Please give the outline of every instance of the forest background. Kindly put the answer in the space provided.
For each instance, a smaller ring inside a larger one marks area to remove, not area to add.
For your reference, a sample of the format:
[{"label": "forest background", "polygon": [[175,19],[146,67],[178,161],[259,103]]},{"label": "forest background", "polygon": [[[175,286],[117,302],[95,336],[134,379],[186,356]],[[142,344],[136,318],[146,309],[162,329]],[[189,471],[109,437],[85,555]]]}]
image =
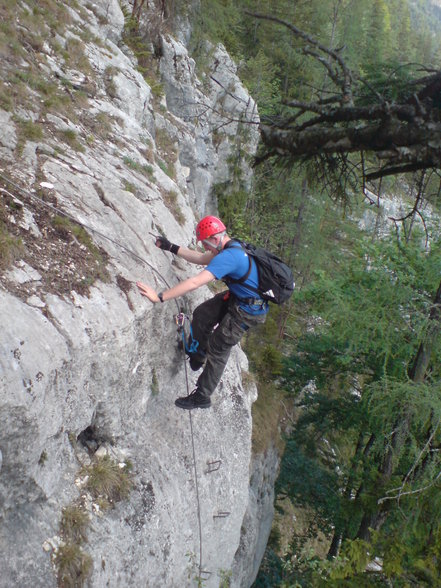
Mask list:
[{"label": "forest background", "polygon": [[[283,455],[277,489],[278,514],[256,586],[441,586],[441,427],[441,297],[440,182],[439,169],[388,177],[365,185],[356,165],[336,182],[313,160],[294,161],[287,156],[265,159],[256,167],[253,189],[247,191],[241,174],[241,160],[248,156],[242,147],[248,130],[245,125],[237,138],[237,149],[230,161],[232,181],[215,187],[220,213],[232,235],[258,243],[279,254],[294,268],[297,286],[292,302],[281,308],[273,307],[264,332],[248,338],[245,345],[259,383],[259,399],[254,408],[255,444],[277,443]],[[266,14],[290,23],[339,55],[363,83],[366,91],[356,98],[365,105],[380,99],[393,103],[414,79],[440,69],[441,7],[427,0],[202,0],[199,12],[193,15],[192,51],[201,72],[204,66],[207,40],[223,43],[238,63],[240,75],[258,105],[260,118],[271,125],[290,114],[289,101],[324,100],[335,91],[323,55],[319,59],[308,45],[285,25],[254,17],[250,13]],[[386,212],[398,200],[400,213]]]}]

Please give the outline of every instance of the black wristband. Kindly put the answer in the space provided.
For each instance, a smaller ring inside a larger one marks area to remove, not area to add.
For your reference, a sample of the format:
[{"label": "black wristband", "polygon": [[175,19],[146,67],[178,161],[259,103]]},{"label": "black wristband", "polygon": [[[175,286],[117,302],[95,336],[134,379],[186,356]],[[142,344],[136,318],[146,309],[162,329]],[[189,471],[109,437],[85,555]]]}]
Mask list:
[{"label": "black wristband", "polygon": [[163,292],[159,292],[161,293],[158,293],[158,297],[161,303],[163,303],[164,302],[163,297]]},{"label": "black wristband", "polygon": [[178,249],[179,251],[180,246],[175,244],[171,244],[170,250],[171,252],[172,253],[176,255],[178,254]]}]

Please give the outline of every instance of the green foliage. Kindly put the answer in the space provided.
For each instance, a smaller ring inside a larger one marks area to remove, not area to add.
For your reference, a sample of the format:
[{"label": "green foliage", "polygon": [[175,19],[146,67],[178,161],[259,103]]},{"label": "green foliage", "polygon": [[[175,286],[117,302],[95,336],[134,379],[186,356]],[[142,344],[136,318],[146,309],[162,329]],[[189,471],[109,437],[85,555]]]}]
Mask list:
[{"label": "green foliage", "polygon": [[150,87],[152,93],[155,98],[159,100],[164,94],[164,88],[162,84],[159,80],[152,76],[148,75],[148,70],[146,69],[145,68],[144,72],[140,72],[145,74],[144,76],[147,83]]},{"label": "green foliage", "polygon": [[[281,0],[269,3],[265,0],[240,0],[234,3],[228,0],[202,0],[200,10],[191,16],[194,24],[191,45],[198,65],[203,68],[207,53],[206,38],[213,43],[222,43],[241,65],[240,74],[257,102],[261,116],[275,116],[284,110],[281,98],[308,101],[314,95],[329,91],[329,77],[325,67],[316,60],[304,55],[303,44],[285,27],[249,16],[246,11],[268,14],[294,24],[331,48],[343,47],[341,54],[350,65],[370,79],[370,75],[381,69],[383,63],[392,63],[385,75],[400,77],[399,67],[404,63],[417,63],[432,64],[439,54],[440,42],[428,29],[435,20],[432,15],[428,18],[415,3],[407,0],[376,0],[369,2],[362,0],[342,0],[338,2],[313,0],[309,2],[293,3],[288,0]],[[414,18],[418,9],[419,13],[418,21]]]},{"label": "green foliage", "polygon": [[30,120],[25,120],[17,119],[16,122],[19,129],[19,133],[21,137],[26,140],[37,141],[43,139],[43,131],[41,125],[39,125]]},{"label": "green foliage", "polygon": [[12,111],[13,107],[13,101],[11,97],[10,92],[5,84],[0,79],[0,108],[1,108],[6,111]]},{"label": "green foliage", "polygon": [[72,38],[68,38],[66,45],[66,51],[67,61],[70,67],[77,69],[87,74],[91,74],[93,70],[92,69],[89,61],[84,51],[84,45],[82,39]]},{"label": "green foliage", "polygon": [[126,180],[124,180],[123,187],[124,190],[133,193],[131,194],[136,194],[137,189],[135,185],[132,183]]},{"label": "green foliage", "polygon": [[249,358],[253,371],[257,374],[262,382],[272,382],[275,378],[281,374],[283,366],[282,359],[282,350],[277,347],[279,338],[278,334],[277,309],[273,308],[274,312],[269,313],[264,324],[253,330],[247,335],[244,343],[244,347]]},{"label": "green foliage", "polygon": [[[404,245],[394,240],[378,243],[360,240],[341,256],[335,255],[331,274],[323,270],[316,272],[314,281],[298,295],[298,300],[316,317],[310,330],[297,343],[297,353],[287,358],[285,376],[288,388],[297,398],[302,411],[295,430],[288,441],[279,478],[279,490],[297,503],[313,507],[322,530],[341,529],[346,540],[344,551],[329,570],[331,580],[358,578],[365,566],[368,548],[356,537],[362,514],[376,513],[384,504],[388,515],[387,522],[369,549],[371,556],[377,555],[384,559],[384,573],[391,578],[420,574],[429,551],[420,539],[420,532],[425,538],[437,515],[431,506],[424,514],[418,503],[438,484],[439,458],[430,452],[427,440],[432,431],[434,445],[440,442],[441,396],[439,361],[441,337],[434,348],[430,375],[423,383],[409,381],[408,369],[420,342],[425,336],[428,313],[440,277],[433,268],[439,261],[439,244],[435,243],[429,253],[411,241]],[[394,448],[388,477],[382,473],[382,464],[392,443]],[[314,383],[310,390],[298,393],[309,381]],[[334,476],[337,466],[341,476]],[[334,452],[326,451],[329,443]]]},{"label": "green foliage", "polygon": [[219,584],[219,588],[230,588],[231,584],[232,574],[232,570],[219,570],[218,575],[220,580]]},{"label": "green foliage", "polygon": [[43,130],[41,125],[35,123],[31,120],[24,120],[14,116],[14,120],[16,124],[17,132],[17,145],[16,150],[19,155],[21,155],[23,151],[25,145],[27,141],[32,141],[36,142],[41,140],[43,137]]},{"label": "green foliage", "polygon": [[[348,207],[343,211],[320,195],[324,183],[317,167],[304,168],[301,174],[288,161],[285,167],[264,163],[256,169],[254,187],[246,191],[239,175],[241,155],[231,157],[232,182],[214,187],[221,215],[233,235],[266,246],[289,262],[295,271],[298,292],[288,308],[273,310],[262,332],[248,335],[245,346],[258,381],[265,383],[252,413],[258,430],[254,447],[261,451],[271,434],[264,428],[265,415],[277,415],[277,386],[281,379],[301,414],[287,441],[278,482],[278,494],[312,510],[316,526],[311,525],[305,538],[293,537],[289,553],[283,554],[269,550],[255,586],[431,586],[440,582],[438,482],[440,435],[439,429],[441,344],[438,336],[430,351],[430,367],[424,382],[410,382],[409,372],[419,347],[430,332],[429,313],[439,282],[440,244],[432,233],[430,251],[421,249],[422,238],[408,222],[399,239],[367,240],[350,220],[359,218],[357,172],[348,161],[350,180],[338,178]],[[424,74],[409,62],[433,63],[439,51],[439,38],[428,32],[427,3],[404,0],[342,0],[338,2],[311,0],[307,2],[240,0],[234,5],[226,0],[203,0],[191,43],[202,70],[206,36],[223,44],[240,61],[239,72],[257,102],[260,115],[273,122],[289,110],[282,100],[308,101],[333,95],[329,75],[323,64],[304,55],[303,46],[285,27],[252,18],[243,11],[266,13],[287,20],[334,49],[338,47],[345,61],[366,80],[355,99],[358,104],[409,99],[413,89],[409,81]],[[308,548],[308,541],[320,532],[343,539],[341,555],[326,563]],[[358,536],[361,521],[378,513],[385,522],[368,541]],[[366,564],[378,556],[383,562],[383,573],[365,573]],[[328,160],[325,167],[329,174],[339,173],[334,161]],[[215,146],[224,138],[218,133],[212,138]],[[430,192],[436,194],[439,186],[432,183]]]},{"label": "green foliage", "polygon": [[175,177],[175,172],[174,165],[172,164],[168,164],[161,160],[159,160],[158,163],[159,166],[165,174],[169,176],[172,179],[176,178]]},{"label": "green foliage", "polygon": [[297,504],[303,505],[312,504],[316,512],[319,525],[325,533],[330,533],[333,521],[338,517],[338,511],[340,507],[339,490],[339,483],[337,473],[331,471],[316,460],[306,454],[294,439],[289,439],[286,445],[281,469],[276,488],[278,494],[292,497]]},{"label": "green foliage", "polygon": [[78,137],[78,134],[74,130],[70,129],[66,129],[58,132],[58,136],[67,144],[73,149],[78,152],[84,152],[85,149]]},{"label": "green foliage", "polygon": [[[441,419],[441,391],[438,381],[417,384],[411,381],[396,381],[385,378],[366,386],[363,398],[364,408],[369,416],[369,424],[372,430],[382,430],[385,435],[396,426],[396,433],[406,434],[410,432],[415,440],[419,435],[423,437],[429,422],[435,423]],[[412,444],[407,447],[407,460],[416,460],[421,449]]]},{"label": "green foliage", "polygon": [[193,584],[199,588],[203,588],[206,582],[204,577],[200,573],[200,567],[197,562],[195,552],[187,552],[186,556],[188,560],[187,571],[187,578],[189,582],[193,585]]},{"label": "green foliage", "polygon": [[241,72],[241,76],[251,95],[257,102],[259,106],[259,114],[263,117],[272,113],[277,109],[280,103],[280,96],[281,80],[277,65],[273,61],[262,49],[256,55],[247,60]]},{"label": "green foliage", "polygon": [[207,49],[205,41],[209,39],[213,44],[222,43],[234,58],[239,58],[241,55],[241,41],[243,30],[242,31],[240,8],[237,2],[230,0],[204,0],[192,16],[193,30],[192,29],[191,49],[199,64],[204,62]]},{"label": "green foliage", "polygon": [[153,167],[148,164],[142,164],[135,161],[131,158],[125,155],[123,158],[124,163],[130,168],[141,173],[151,179],[152,179],[153,175]]},{"label": "green foliage", "polygon": [[436,291],[436,276],[431,274],[432,263],[437,256],[437,246],[428,254],[418,254],[418,248],[410,244],[406,249],[400,248],[393,240],[388,243],[361,242],[355,246],[354,253],[348,257],[347,253],[335,258],[335,273],[331,278],[324,272],[316,272],[316,281],[300,295],[299,300],[308,300],[312,312],[321,318],[315,333],[332,333],[334,344],[340,351],[338,361],[353,366],[353,371],[378,377],[382,374],[400,377],[405,376],[408,364],[414,355],[425,327],[430,296]]},{"label": "green foliage", "polygon": [[231,191],[226,183],[213,185],[212,191],[217,200],[219,209],[219,213],[228,228],[229,233],[235,236],[239,236],[245,240],[249,240],[250,235],[246,219],[246,206],[249,194],[245,190]]},{"label": "green foliage", "polygon": [[409,64],[403,64],[397,59],[395,60],[390,60],[379,63],[367,64],[364,69],[364,74],[370,83],[361,88],[361,93],[357,97],[357,104],[364,105],[370,104],[377,99],[377,95],[381,95],[384,100],[392,101],[406,101],[411,97],[414,91],[410,82],[418,76],[417,65],[413,63]]},{"label": "green foliage", "polygon": [[368,549],[369,551],[369,544],[361,540],[357,539],[352,541],[347,541],[344,546],[339,557],[333,566],[329,577],[333,580],[339,580],[354,576],[363,573],[369,560]]},{"label": "green foliage", "polygon": [[[8,91],[0,84],[0,105],[7,110],[13,112],[34,111],[37,103],[43,116],[46,110],[60,112],[72,119],[75,117],[75,108],[87,103],[87,99],[82,91],[71,90],[69,94],[55,81],[48,79],[46,72],[46,66],[42,67],[47,51],[44,47],[49,46],[51,50],[61,56],[72,67],[82,70],[90,76],[92,72],[80,40],[72,38],[68,40],[69,50],[63,50],[57,40],[65,34],[66,27],[71,24],[71,13],[65,4],[56,0],[32,0],[24,4],[6,1],[0,4],[0,52],[5,66],[4,79]],[[84,16],[85,11],[76,4],[76,9]],[[24,143],[20,143],[18,153],[20,154]]]},{"label": "green foliage", "polygon": [[282,442],[278,434],[281,408],[280,401],[275,391],[275,387],[272,382],[266,383],[258,381],[258,399],[253,403],[252,410],[253,428],[252,441],[253,451],[256,453],[264,453],[268,447],[277,447],[281,452],[283,448]]},{"label": "green foliage", "polygon": [[154,55],[147,48],[147,41],[141,33],[139,27],[139,23],[136,17],[130,12],[129,8],[125,6],[121,6],[125,20],[123,39],[128,46],[132,49],[138,62],[137,69],[142,75],[150,87],[154,98],[158,100],[163,96],[164,92],[163,87],[158,75],[157,65],[157,61]]}]

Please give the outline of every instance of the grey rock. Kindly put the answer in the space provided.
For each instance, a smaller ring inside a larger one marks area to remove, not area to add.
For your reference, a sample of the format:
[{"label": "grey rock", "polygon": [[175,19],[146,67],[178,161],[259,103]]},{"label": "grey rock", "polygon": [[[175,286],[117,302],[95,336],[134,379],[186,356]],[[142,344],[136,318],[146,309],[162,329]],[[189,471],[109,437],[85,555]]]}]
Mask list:
[{"label": "grey rock", "polygon": [[2,148],[2,155],[4,159],[9,160],[13,160],[13,151],[15,150],[17,143],[17,138],[15,125],[12,119],[11,113],[4,111],[0,109],[0,145]]},{"label": "grey rock", "polygon": [[[87,294],[67,290],[46,292],[31,262],[9,269],[8,277],[17,284],[35,281],[35,291],[24,301],[0,284],[0,447],[2,459],[0,474],[0,547],[3,558],[0,586],[57,586],[52,556],[60,544],[60,523],[63,507],[81,499],[92,519],[85,549],[94,561],[90,586],[187,586],[199,574],[198,565],[212,573],[203,584],[208,588],[217,587],[221,573],[233,569],[232,588],[250,585],[260,561],[272,516],[271,491],[277,457],[251,461],[251,407],[258,391],[242,387],[241,374],[248,366],[240,347],[234,349],[209,411],[188,413],[175,407],[174,399],[195,387],[195,374],[186,374],[183,357],[177,349],[177,334],[173,316],[184,304],[190,311],[211,293],[204,288],[179,301],[157,306],[140,296],[134,282],[141,280],[161,290],[199,271],[195,267],[154,247],[154,235],[163,233],[182,245],[193,244],[197,214],[217,210],[211,192],[215,182],[228,181],[227,159],[238,129],[233,124],[215,147],[211,131],[219,122],[213,106],[221,104],[235,116],[255,117],[255,110],[240,84],[233,64],[222,48],[216,49],[211,67],[225,88],[210,82],[205,94],[184,44],[167,37],[160,64],[169,112],[155,112],[151,90],[137,70],[132,53],[121,45],[123,18],[117,0],[81,1],[82,17],[71,7],[75,27],[86,26],[106,42],[85,45],[99,91],[91,97],[88,115],[107,116],[109,128],[104,140],[97,131],[92,144],[86,143],[84,152],[74,151],[51,136],[44,147],[27,142],[23,157],[7,170],[31,190],[34,181],[50,183],[50,201],[86,228],[93,241],[107,253],[109,282],[94,281]],[[96,451],[133,464],[134,487],[128,499],[117,504],[113,510],[102,512],[87,493],[80,468],[90,463]],[[0,159],[9,162],[16,137],[10,115],[1,112]],[[65,71],[63,60],[54,53],[45,65],[54,77]],[[58,115],[49,122],[57,128],[72,128],[69,121]],[[114,84],[112,95],[107,93],[104,78],[110,70]],[[163,133],[170,138],[174,147],[164,154]],[[247,147],[252,153],[258,137],[253,131]],[[31,216],[27,215],[22,230],[31,234]],[[74,130],[84,134],[81,117]],[[205,113],[199,108],[204,104],[211,106]],[[239,100],[224,92],[228,87]],[[165,173],[163,161],[173,173]]]},{"label": "grey rock", "polygon": [[[250,153],[254,153],[257,146],[258,136],[257,125],[246,125],[246,123],[259,121],[256,104],[247,93],[237,76],[237,68],[221,45],[215,48],[207,47],[207,52],[211,56],[205,80],[206,92],[201,92],[202,85],[195,72],[195,62],[189,55],[184,45],[171,37],[163,37],[161,49],[163,56],[159,64],[166,93],[167,106],[174,115],[182,119],[188,131],[181,134],[179,156],[181,164],[189,168],[188,189],[193,205],[200,214],[214,213],[217,205],[212,196],[212,188],[217,183],[227,182],[229,178],[228,160],[235,146],[239,133],[246,130],[247,137],[244,141]],[[248,163],[243,163],[243,176],[245,184],[249,183],[251,172]],[[222,132],[218,133],[214,143],[213,131],[220,128]],[[240,126],[241,119],[246,126]]]},{"label": "grey rock", "polygon": [[43,308],[45,307],[45,303],[37,296],[36,295],[32,295],[25,301],[31,306],[37,307],[39,308]]},{"label": "grey rock", "polygon": [[116,0],[96,0],[88,6],[89,10],[92,11],[96,18],[96,25],[98,29],[100,37],[107,39],[114,42],[118,42],[124,27],[124,16],[121,9],[120,3]]},{"label": "grey rock", "polygon": [[42,277],[40,273],[23,261],[19,261],[13,269],[6,272],[6,277],[10,280],[18,284],[23,284],[27,282],[35,281],[39,281]]}]

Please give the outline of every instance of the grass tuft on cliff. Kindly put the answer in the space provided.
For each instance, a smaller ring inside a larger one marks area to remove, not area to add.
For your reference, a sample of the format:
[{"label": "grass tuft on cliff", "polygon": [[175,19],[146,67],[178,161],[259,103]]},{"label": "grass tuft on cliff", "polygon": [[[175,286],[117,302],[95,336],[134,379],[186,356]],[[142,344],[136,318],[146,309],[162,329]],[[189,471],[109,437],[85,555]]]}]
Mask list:
[{"label": "grass tuft on cliff", "polygon": [[65,588],[82,588],[85,584],[91,573],[93,564],[90,555],[83,551],[80,545],[69,542],[59,547],[55,557],[55,562],[58,572],[58,586]]},{"label": "grass tuft on cliff", "polygon": [[88,475],[87,489],[94,499],[100,499],[101,504],[105,500],[110,505],[127,498],[132,488],[133,484],[129,464],[122,467],[108,456],[97,459],[92,465],[83,468],[83,475]]}]

